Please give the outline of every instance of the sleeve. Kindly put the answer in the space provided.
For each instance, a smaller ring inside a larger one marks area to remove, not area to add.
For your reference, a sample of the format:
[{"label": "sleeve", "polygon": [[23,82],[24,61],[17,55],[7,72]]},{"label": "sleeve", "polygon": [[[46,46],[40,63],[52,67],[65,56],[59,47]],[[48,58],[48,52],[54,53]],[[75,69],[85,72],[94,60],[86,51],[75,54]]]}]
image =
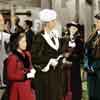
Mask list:
[{"label": "sleeve", "polygon": [[26,54],[31,62],[31,53],[28,51],[23,52],[25,53],[25,56]]},{"label": "sleeve", "polygon": [[67,48],[68,50],[68,40],[70,40],[65,38],[63,39],[62,40],[62,52],[64,53],[68,52]]},{"label": "sleeve", "polygon": [[8,43],[10,39],[10,34],[6,33],[4,36],[5,39],[4,40]]},{"label": "sleeve", "polygon": [[35,42],[32,47],[32,63],[35,64],[47,64],[50,58],[50,56],[46,56],[42,53],[45,51],[44,44],[45,46],[44,41],[42,38],[42,36],[38,38]]},{"label": "sleeve", "polygon": [[32,57],[30,52],[28,51],[26,51],[26,55],[28,56],[30,64],[30,70],[32,67]]},{"label": "sleeve", "polygon": [[73,51],[70,57],[70,61],[71,60],[78,62],[83,63],[84,53],[84,43],[81,41],[79,40],[76,42],[77,46],[76,47]]},{"label": "sleeve", "polygon": [[23,70],[25,69],[17,69],[17,62],[18,64],[16,56],[13,55],[8,58],[7,67],[7,72],[8,80],[17,81],[23,81],[25,78],[25,73],[27,73]]},{"label": "sleeve", "polygon": [[43,42],[45,42],[42,36],[39,36],[32,45],[33,45],[32,48],[32,64],[34,68],[38,71],[40,71],[45,67],[46,67],[49,62],[50,58],[53,58],[51,56],[45,55],[44,56],[45,48],[45,43]]}]

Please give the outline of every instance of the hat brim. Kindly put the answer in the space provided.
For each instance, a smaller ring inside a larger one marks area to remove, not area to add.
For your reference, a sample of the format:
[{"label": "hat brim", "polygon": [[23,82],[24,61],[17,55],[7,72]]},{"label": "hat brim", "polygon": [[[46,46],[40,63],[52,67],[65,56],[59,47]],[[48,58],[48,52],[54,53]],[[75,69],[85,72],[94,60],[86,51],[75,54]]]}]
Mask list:
[{"label": "hat brim", "polygon": [[75,28],[79,28],[79,25],[71,24],[73,23],[69,23],[66,25],[68,29],[69,28],[72,26],[77,27]]}]

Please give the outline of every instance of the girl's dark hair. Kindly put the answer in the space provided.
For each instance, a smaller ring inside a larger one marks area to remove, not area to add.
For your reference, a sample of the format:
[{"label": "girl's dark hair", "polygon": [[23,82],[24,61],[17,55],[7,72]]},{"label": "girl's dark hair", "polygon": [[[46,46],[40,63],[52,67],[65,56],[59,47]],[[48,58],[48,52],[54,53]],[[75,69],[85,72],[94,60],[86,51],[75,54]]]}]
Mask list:
[{"label": "girl's dark hair", "polygon": [[10,51],[14,51],[18,48],[18,44],[21,39],[25,36],[26,36],[25,33],[13,33],[10,38]]}]

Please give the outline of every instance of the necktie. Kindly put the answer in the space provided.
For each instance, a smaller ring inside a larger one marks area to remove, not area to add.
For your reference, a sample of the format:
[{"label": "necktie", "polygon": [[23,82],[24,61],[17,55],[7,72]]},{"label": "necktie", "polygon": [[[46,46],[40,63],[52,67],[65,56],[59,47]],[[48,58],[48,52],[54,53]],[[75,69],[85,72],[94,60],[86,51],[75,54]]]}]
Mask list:
[{"label": "necktie", "polygon": [[56,44],[54,38],[52,37],[51,39],[54,44]]}]

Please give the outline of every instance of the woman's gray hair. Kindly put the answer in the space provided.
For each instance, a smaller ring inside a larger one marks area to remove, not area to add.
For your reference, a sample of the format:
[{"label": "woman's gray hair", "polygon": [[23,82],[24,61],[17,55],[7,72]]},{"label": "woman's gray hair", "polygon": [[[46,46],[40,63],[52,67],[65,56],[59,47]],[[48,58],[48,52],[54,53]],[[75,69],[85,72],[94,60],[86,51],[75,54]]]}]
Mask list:
[{"label": "woman's gray hair", "polygon": [[41,30],[43,30],[45,26],[46,26],[48,22],[41,22]]},{"label": "woman's gray hair", "polygon": [[46,26],[48,22],[42,22],[42,27],[45,27]]}]

